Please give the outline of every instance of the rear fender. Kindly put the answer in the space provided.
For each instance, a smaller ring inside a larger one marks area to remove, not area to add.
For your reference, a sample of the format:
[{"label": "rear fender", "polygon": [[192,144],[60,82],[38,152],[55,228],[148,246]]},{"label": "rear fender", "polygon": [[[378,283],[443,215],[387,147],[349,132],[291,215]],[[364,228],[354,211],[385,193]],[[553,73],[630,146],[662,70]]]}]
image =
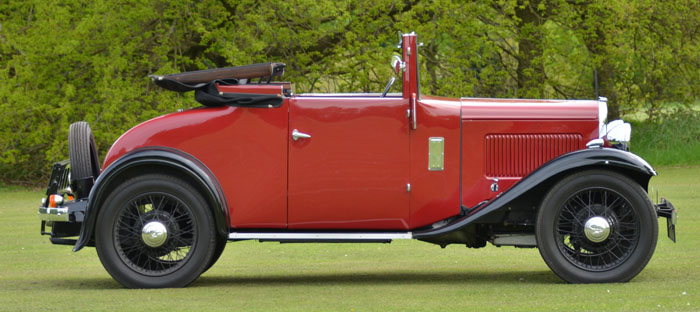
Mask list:
[{"label": "rear fender", "polygon": [[444,226],[438,228],[414,232],[414,238],[420,239],[438,236],[462,229],[470,224],[477,222],[491,213],[499,212],[503,209],[507,209],[511,203],[517,200],[523,195],[543,185],[549,184],[571,173],[594,168],[616,171],[631,178],[647,190],[649,181],[657,172],[643,159],[632,153],[610,148],[593,148],[591,149],[580,150],[565,154],[550,161],[521,180],[511,188],[486,204],[471,211],[465,215]]},{"label": "rear fender", "polygon": [[90,192],[83,222],[80,231],[80,235],[72,251],[78,251],[88,244],[94,234],[96,220],[104,200],[115,186],[126,178],[133,175],[134,170],[140,167],[147,168],[160,168],[180,174],[200,190],[210,206],[215,220],[217,231],[219,235],[227,236],[229,231],[229,213],[227,204],[219,183],[216,178],[207,167],[191,155],[176,149],[161,147],[151,147],[139,149],[124,155],[115,161],[100,174]]}]

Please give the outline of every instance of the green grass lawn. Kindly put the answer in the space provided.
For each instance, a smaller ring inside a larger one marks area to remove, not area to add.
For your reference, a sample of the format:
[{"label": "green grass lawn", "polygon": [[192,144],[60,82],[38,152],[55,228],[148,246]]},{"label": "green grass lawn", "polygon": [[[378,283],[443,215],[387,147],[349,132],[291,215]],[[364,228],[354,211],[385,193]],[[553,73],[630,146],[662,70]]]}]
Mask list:
[{"label": "green grass lawn", "polygon": [[661,219],[659,241],[654,257],[644,271],[630,282],[622,284],[570,285],[561,281],[545,265],[536,249],[516,249],[511,247],[472,249],[454,245],[444,248],[416,241],[397,241],[391,244],[289,244],[246,242],[229,243],[219,262],[189,287],[181,289],[141,290],[124,289],[103,270],[93,247],[74,254],[69,246],[51,245],[47,236],[39,236],[39,223],[36,212],[42,192],[3,188],[0,192],[0,310],[167,310],[301,310],[305,311],[426,310],[563,310],[629,310],[633,311],[678,310],[700,310],[700,181],[700,167],[682,168],[663,167],[652,181],[653,188],[672,201],[679,210],[678,243],[674,244],[666,238],[665,219]]}]

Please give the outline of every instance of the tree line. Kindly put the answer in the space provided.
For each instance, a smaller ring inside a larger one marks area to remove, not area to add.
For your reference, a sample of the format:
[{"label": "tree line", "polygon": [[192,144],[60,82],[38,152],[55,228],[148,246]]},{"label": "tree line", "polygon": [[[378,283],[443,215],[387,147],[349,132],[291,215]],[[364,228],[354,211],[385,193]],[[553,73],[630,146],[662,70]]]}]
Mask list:
[{"label": "tree line", "polygon": [[45,177],[52,162],[67,157],[67,125],[80,119],[90,122],[102,154],[122,132],[144,120],[176,109],[198,106],[190,94],[179,94],[158,89],[146,76],[272,61],[288,64],[284,79],[294,83],[294,92],[380,92],[392,74],[389,63],[398,41],[397,31],[416,32],[423,45],[419,50],[422,93],[446,96],[544,98],[584,98],[607,97],[612,118],[631,111],[645,110],[652,118],[668,103],[692,103],[700,93],[700,3],[693,0],[613,0],[484,0],[480,1],[344,0],[209,0],[195,1],[173,0],[78,0],[72,1],[8,0],[0,4],[0,166],[0,181],[31,183]]}]

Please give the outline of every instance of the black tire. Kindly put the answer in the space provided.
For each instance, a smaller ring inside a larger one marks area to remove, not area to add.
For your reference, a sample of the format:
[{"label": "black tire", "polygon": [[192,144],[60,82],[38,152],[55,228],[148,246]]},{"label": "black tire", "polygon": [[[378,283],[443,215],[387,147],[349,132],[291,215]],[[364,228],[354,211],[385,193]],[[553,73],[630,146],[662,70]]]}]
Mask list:
[{"label": "black tire", "polygon": [[[129,288],[148,288],[183,287],[194,281],[205,269],[213,257],[217,243],[213,217],[205,200],[191,185],[175,177],[158,174],[150,174],[137,177],[126,181],[116,188],[107,198],[98,216],[95,237],[97,253],[104,267],[115,280]],[[165,230],[166,234],[150,236],[142,234],[149,224]]]},{"label": "black tire", "polygon": [[71,180],[80,180],[86,178],[92,177],[96,179],[100,173],[100,167],[99,158],[93,134],[88,123],[84,121],[79,121],[70,125],[68,138],[69,144],[69,156],[71,168]]},{"label": "black tire", "polygon": [[[594,283],[627,282],[641,272],[651,258],[657,242],[658,230],[657,217],[652,204],[643,188],[639,184],[620,174],[599,170],[591,170],[572,175],[559,182],[549,191],[539,210],[536,228],[537,245],[544,260],[553,272],[565,281],[572,283]],[[603,230],[607,226],[609,230]]]},{"label": "black tire", "polygon": [[226,237],[218,237],[217,240],[214,253],[209,263],[202,273],[203,274],[209,270],[218,260],[222,254],[228,241]]}]

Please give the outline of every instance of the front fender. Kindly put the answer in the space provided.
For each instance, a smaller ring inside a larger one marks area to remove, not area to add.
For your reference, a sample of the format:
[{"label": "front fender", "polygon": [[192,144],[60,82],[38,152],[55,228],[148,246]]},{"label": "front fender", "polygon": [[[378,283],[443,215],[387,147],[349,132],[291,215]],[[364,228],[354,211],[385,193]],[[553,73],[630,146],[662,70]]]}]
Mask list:
[{"label": "front fender", "polygon": [[163,147],[149,147],[135,150],[122,156],[114,162],[100,174],[90,192],[83,222],[81,226],[80,235],[72,251],[79,251],[89,242],[93,235],[97,216],[101,207],[101,203],[109,193],[109,189],[114,188],[114,182],[118,182],[120,178],[130,170],[140,166],[147,166],[147,168],[164,167],[184,175],[194,182],[195,186],[202,190],[204,198],[210,203],[216,224],[217,230],[220,235],[228,235],[229,227],[228,222],[229,218],[228,209],[223,192],[217,179],[205,165],[192,156],[179,150]]},{"label": "front fender", "polygon": [[642,158],[632,153],[610,148],[594,148],[590,149],[580,150],[565,154],[548,162],[521,180],[511,188],[486,204],[442,227],[421,231],[414,232],[414,238],[420,239],[442,235],[462,228],[477,221],[488,214],[508,207],[510,203],[522,195],[551,180],[571,172],[593,168],[614,170],[630,177],[646,190],[651,177],[656,175],[656,171]]}]

